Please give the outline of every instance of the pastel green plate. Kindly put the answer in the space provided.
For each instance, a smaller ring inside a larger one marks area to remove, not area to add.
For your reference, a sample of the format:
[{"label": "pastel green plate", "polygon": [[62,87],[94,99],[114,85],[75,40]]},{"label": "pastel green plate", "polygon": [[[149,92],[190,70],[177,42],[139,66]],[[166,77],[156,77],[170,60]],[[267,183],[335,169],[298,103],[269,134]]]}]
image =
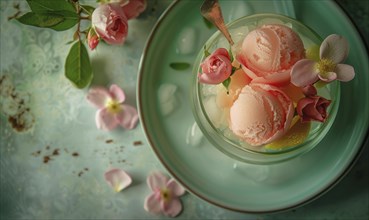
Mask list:
[{"label": "pastel green plate", "polygon": [[[138,85],[138,103],[141,123],[148,140],[158,158],[171,174],[192,193],[205,200],[220,207],[243,212],[258,213],[275,212],[297,207],[315,199],[334,186],[349,171],[362,149],[368,134],[369,114],[369,79],[368,56],[364,45],[356,29],[340,8],[332,1],[295,1],[294,6],[297,19],[308,25],[323,37],[335,33],[345,36],[349,40],[351,49],[347,62],[354,66],[357,74],[353,81],[341,84],[341,102],[336,120],[328,134],[314,150],[303,156],[280,164],[264,166],[240,163],[224,155],[204,139],[194,146],[188,138],[192,131],[196,131],[196,127],[191,130],[194,120],[190,104],[190,87],[192,66],[184,70],[176,70],[169,65],[178,62],[193,63],[198,52],[208,37],[217,30],[207,28],[199,12],[201,1],[190,1],[184,0],[174,2],[162,16],[150,35],[141,61]],[[256,13],[276,12],[275,5],[268,1],[221,1],[226,23],[239,17]],[[191,47],[185,48],[186,53],[179,53],[181,42],[185,29],[186,37],[196,39]],[[161,89],[163,85],[169,86],[170,90],[164,90],[164,99]],[[172,106],[174,111],[167,114]],[[161,107],[166,104],[166,110]],[[191,51],[192,46],[197,49]]]}]

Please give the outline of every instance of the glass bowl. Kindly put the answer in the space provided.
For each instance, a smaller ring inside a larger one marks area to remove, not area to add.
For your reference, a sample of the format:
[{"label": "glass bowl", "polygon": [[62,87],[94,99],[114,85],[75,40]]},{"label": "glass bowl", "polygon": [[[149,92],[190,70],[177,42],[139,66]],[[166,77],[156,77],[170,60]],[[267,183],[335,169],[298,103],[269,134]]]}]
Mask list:
[{"label": "glass bowl", "polygon": [[[324,123],[316,122],[311,122],[307,137],[301,142],[296,145],[274,148],[270,148],[270,144],[255,146],[248,144],[232,132],[229,128],[227,118],[227,112],[217,104],[216,98],[220,91],[225,87],[221,84],[214,85],[199,83],[197,76],[201,69],[200,64],[205,59],[204,50],[202,49],[195,60],[191,88],[191,98],[193,114],[196,122],[206,138],[218,149],[225,154],[239,161],[255,164],[272,164],[288,160],[296,157],[308,152],[318,145],[328,132],[336,116],[338,110],[340,94],[340,87],[338,82],[334,82],[318,88],[318,95],[332,101],[327,110],[328,117]],[[285,16],[274,14],[255,14],[250,16],[246,16],[236,20],[227,25],[230,33],[235,43],[231,50],[236,52],[239,44],[249,32],[265,24],[282,24],[288,26],[300,36],[306,50],[320,45],[322,41],[321,37],[308,27],[296,20]],[[204,47],[211,53],[219,47],[230,48],[229,43],[221,33],[218,31],[209,38]]]}]

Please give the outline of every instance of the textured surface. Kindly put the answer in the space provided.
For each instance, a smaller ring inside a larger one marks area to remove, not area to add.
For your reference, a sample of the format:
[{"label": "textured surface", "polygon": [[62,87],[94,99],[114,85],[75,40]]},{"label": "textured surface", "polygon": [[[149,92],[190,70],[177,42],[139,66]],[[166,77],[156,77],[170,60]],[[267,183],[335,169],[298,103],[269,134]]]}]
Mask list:
[{"label": "textured surface", "polygon": [[[1,107],[0,116],[0,219],[134,219],[163,218],[145,212],[143,208],[144,198],[150,193],[146,183],[146,175],[153,170],[165,170],[162,166],[146,141],[140,123],[136,129],[129,131],[121,129],[108,133],[96,129],[93,119],[96,109],[87,103],[85,98],[86,90],[79,90],[72,87],[63,75],[64,61],[70,46],[66,44],[72,36],[72,31],[60,32],[23,26],[15,21],[7,21],[8,16],[14,15],[13,1],[2,1],[0,3],[0,35],[1,39],[0,50]],[[364,219],[369,218],[368,201],[368,179],[369,143],[367,143],[364,152],[349,174],[328,193],[309,204],[294,210],[272,215],[255,215],[238,213],[216,207],[189,194],[182,198],[184,210],[178,218],[189,219]],[[145,42],[152,28],[163,10],[169,5],[170,1],[149,1],[149,9],[138,19],[130,22],[130,31],[126,44],[121,47],[99,45],[96,51],[90,53],[95,77],[93,84],[100,85],[108,85],[114,82],[124,88],[127,94],[128,103],[136,105],[136,84],[139,61]],[[369,36],[368,1],[353,1],[339,0],[339,2],[362,30],[362,36]],[[133,185],[120,193],[116,193],[103,181],[103,173],[110,167],[119,167],[130,173],[133,179]],[[27,118],[26,126],[12,127],[11,117]],[[25,8],[25,1],[20,1],[21,8]]]}]

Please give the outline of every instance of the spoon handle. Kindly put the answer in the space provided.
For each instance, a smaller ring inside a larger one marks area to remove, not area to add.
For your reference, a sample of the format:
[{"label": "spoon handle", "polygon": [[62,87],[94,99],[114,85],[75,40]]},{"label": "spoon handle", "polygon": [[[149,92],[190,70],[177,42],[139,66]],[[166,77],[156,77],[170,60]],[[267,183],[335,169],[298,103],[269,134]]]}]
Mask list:
[{"label": "spoon handle", "polygon": [[224,21],[221,10],[218,0],[204,0],[204,1],[201,7],[201,14],[208,20],[216,26],[226,38],[230,44],[231,45],[235,44],[234,43],[228,30],[224,23]]}]

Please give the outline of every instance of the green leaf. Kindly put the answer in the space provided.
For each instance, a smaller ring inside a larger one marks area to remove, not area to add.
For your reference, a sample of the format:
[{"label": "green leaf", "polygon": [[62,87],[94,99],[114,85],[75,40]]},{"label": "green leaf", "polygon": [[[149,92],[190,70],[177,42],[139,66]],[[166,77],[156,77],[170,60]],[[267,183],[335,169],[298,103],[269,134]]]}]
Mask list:
[{"label": "green leaf", "polygon": [[71,3],[66,0],[27,0],[27,2],[33,12],[37,13],[41,12],[60,11],[67,11],[76,13],[76,9],[75,8]]},{"label": "green leaf", "polygon": [[231,78],[229,76],[227,79],[222,82],[222,83],[226,89],[227,91],[227,95],[228,93],[229,86],[231,82]]},{"label": "green leaf", "polygon": [[205,58],[209,56],[210,55],[212,54],[207,50],[206,45],[204,45],[204,54]]},{"label": "green leaf", "polygon": [[65,76],[78,88],[83,88],[90,84],[91,80],[92,82],[93,75],[88,53],[85,46],[84,45],[81,41],[78,41],[72,46],[66,59],[65,68]]},{"label": "green leaf", "polygon": [[61,31],[66,30],[72,27],[78,23],[79,21],[78,15],[75,14],[67,11],[60,11],[58,12],[47,12],[39,13],[29,12],[25,14],[19,18],[17,20],[23,24],[39,27],[45,28],[49,28],[53,29],[57,31]]},{"label": "green leaf", "polygon": [[57,31],[62,31],[67,30],[75,26],[79,21],[79,16],[76,14],[65,11],[61,11],[59,12],[55,12],[57,15],[58,13],[64,17],[64,21],[55,26],[51,27],[53,29]]},{"label": "green leaf", "polygon": [[232,51],[231,44],[230,47],[228,50],[229,56],[230,54],[230,60],[232,64],[234,60],[233,52]]},{"label": "green leaf", "polygon": [[29,12],[17,19],[17,20],[22,23],[28,25],[30,25],[40,27],[51,27],[56,25],[64,21],[64,17],[59,15],[47,13],[37,14],[33,12]]},{"label": "green leaf", "polygon": [[203,20],[205,24],[207,27],[208,28],[210,29],[214,26],[213,25],[210,21],[203,17]]},{"label": "green leaf", "polygon": [[236,67],[232,66],[231,75],[231,77],[234,73],[242,68],[240,64],[239,67]]},{"label": "green leaf", "polygon": [[172,62],[174,63],[170,63],[170,67],[176,70],[185,70],[189,68],[190,66],[190,64],[189,63],[179,62]]}]

